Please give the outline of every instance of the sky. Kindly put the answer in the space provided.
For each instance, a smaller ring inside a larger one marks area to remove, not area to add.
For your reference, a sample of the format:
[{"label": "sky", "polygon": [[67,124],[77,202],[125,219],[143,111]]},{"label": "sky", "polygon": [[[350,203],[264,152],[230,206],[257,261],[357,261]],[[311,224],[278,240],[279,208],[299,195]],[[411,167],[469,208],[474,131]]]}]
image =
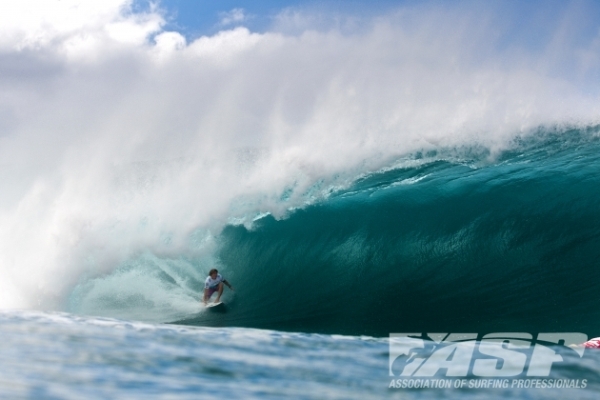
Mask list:
[{"label": "sky", "polygon": [[[163,29],[177,31],[190,41],[202,36],[210,36],[227,29],[243,26],[254,32],[263,33],[269,31],[297,34],[307,29],[337,29],[348,34],[362,30],[375,19],[409,9],[425,13],[435,10],[446,10],[451,14],[458,10],[466,16],[471,15],[485,19],[492,19],[501,33],[491,44],[500,50],[518,46],[521,51],[533,54],[548,51],[548,47],[559,45],[549,42],[553,36],[561,35],[554,42],[561,41],[560,45],[566,47],[588,46],[598,40],[600,13],[600,3],[593,1],[576,1],[542,0],[520,1],[513,0],[481,2],[467,1],[444,2],[440,1],[383,0],[367,2],[358,0],[295,0],[277,1],[273,0],[251,1],[161,0],[158,5],[164,17]],[[600,77],[596,68],[581,73],[580,77],[582,90],[598,81]],[[572,60],[560,60],[560,65],[554,67],[567,71],[575,67]],[[150,3],[146,0],[135,0],[134,8],[147,9]],[[598,55],[591,55],[587,57],[596,59]],[[291,16],[303,16],[298,19]]]},{"label": "sky", "polygon": [[[398,6],[401,2],[397,0],[383,0],[368,2],[353,0],[323,0],[319,1],[311,0],[284,0],[240,1],[222,0],[218,1],[202,0],[164,0],[159,4],[165,9],[167,17],[166,29],[173,29],[183,33],[190,38],[213,33],[225,27],[244,25],[255,31],[264,31],[271,27],[277,16],[285,10],[310,10],[331,15],[340,14],[381,14]],[[137,6],[142,7],[147,3],[142,0],[137,0]]]},{"label": "sky", "polygon": [[370,1],[322,1],[254,2],[165,0],[151,3],[128,0],[23,0],[0,2],[0,275],[0,307],[63,309],[72,288],[87,277],[104,276],[143,251],[173,259],[184,255],[212,263],[211,241],[229,221],[247,222],[266,212],[283,219],[291,210],[319,200],[361,175],[393,166],[420,150],[477,146],[489,149],[491,159],[518,138],[544,126],[592,126],[600,122],[600,3],[595,1]]},{"label": "sky", "polygon": [[[359,0],[283,0],[243,1],[221,0],[217,1],[203,0],[161,0],[160,7],[165,11],[166,21],[165,28],[176,30],[191,38],[214,33],[228,26],[244,25],[255,31],[262,32],[273,27],[279,15],[286,12],[293,11],[324,15],[332,19],[343,17],[370,17],[386,15],[404,7],[462,7],[467,13],[469,9],[483,8],[492,9],[499,19],[503,19],[508,23],[507,42],[519,39],[533,45],[538,45],[543,38],[559,24],[561,18],[570,17],[578,19],[584,26],[577,26],[581,40],[597,34],[597,21],[600,16],[600,5],[593,1],[569,1],[550,0],[542,1],[538,0],[522,1],[511,0],[499,1],[489,1],[482,5],[477,2],[456,1],[451,3],[439,1],[379,0],[366,2]],[[143,8],[148,6],[148,0],[136,0],[136,7]]]}]

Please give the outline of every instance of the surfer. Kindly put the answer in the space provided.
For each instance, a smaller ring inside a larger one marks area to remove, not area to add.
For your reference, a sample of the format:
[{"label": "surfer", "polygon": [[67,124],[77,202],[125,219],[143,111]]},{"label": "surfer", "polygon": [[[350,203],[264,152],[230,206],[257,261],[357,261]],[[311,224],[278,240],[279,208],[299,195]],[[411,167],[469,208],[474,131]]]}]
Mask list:
[{"label": "surfer", "polygon": [[206,304],[212,295],[217,291],[218,295],[214,303],[219,303],[221,296],[223,292],[223,284],[227,285],[232,291],[233,289],[232,285],[219,274],[217,269],[211,269],[208,276],[205,281],[204,295],[203,300],[204,304]]}]

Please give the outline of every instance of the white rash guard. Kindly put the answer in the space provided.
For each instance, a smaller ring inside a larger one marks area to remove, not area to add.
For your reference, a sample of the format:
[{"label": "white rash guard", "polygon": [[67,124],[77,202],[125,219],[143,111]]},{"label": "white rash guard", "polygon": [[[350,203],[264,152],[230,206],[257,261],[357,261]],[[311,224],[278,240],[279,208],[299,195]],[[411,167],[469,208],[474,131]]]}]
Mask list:
[{"label": "white rash guard", "polygon": [[219,274],[218,273],[216,279],[212,279],[209,275],[206,279],[205,282],[205,289],[213,289],[218,287],[219,283],[223,282],[225,279]]}]

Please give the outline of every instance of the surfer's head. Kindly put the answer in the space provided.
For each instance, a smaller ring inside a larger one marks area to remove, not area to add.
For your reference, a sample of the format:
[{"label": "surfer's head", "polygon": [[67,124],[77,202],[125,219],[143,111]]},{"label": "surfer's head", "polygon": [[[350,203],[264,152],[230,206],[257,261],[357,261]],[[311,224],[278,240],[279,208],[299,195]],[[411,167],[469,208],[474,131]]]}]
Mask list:
[{"label": "surfer's head", "polygon": [[209,276],[210,276],[214,279],[215,279],[218,273],[218,270],[213,268],[209,272]]}]

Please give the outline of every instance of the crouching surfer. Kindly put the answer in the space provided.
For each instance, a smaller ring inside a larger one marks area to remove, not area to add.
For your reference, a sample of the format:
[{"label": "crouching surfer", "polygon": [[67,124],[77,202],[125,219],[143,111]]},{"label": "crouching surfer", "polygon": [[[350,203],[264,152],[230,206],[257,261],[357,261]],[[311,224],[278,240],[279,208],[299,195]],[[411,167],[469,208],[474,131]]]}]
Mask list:
[{"label": "crouching surfer", "polygon": [[215,304],[220,302],[220,299],[223,292],[223,284],[228,285],[229,289],[234,290],[231,284],[219,274],[217,269],[211,269],[208,276],[205,281],[205,284],[203,300],[204,304],[206,305],[211,296],[216,292],[219,294],[214,302]]}]

